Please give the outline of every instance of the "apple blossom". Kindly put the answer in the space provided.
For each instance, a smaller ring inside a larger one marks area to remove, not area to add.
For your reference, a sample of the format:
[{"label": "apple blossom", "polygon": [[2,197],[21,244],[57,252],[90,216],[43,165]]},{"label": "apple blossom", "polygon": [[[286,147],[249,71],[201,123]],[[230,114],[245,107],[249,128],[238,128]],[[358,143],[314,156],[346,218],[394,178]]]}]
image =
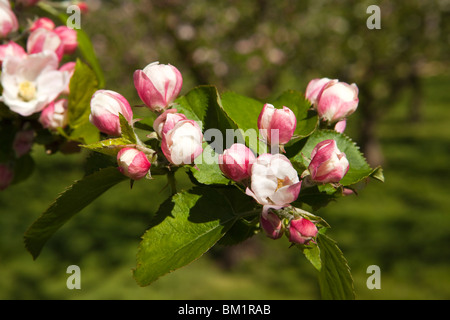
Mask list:
[{"label": "apple blossom", "polygon": [[32,54],[47,51],[51,51],[55,52],[59,60],[61,60],[64,53],[64,44],[60,37],[54,30],[50,30],[43,28],[38,28],[30,33],[29,37],[28,37],[26,46],[28,54]]},{"label": "apple blossom", "polygon": [[136,70],[134,73],[134,84],[138,94],[142,101],[153,111],[157,111],[159,112],[169,107],[172,102],[176,99],[180,92],[182,87],[182,76],[178,69],[171,65],[159,64],[157,61],[148,65],[142,70]]},{"label": "apple blossom", "polygon": [[55,27],[55,23],[50,19],[46,17],[40,17],[33,22],[29,29],[31,32],[39,28],[43,28],[49,30],[53,30]]},{"label": "apple blossom", "polygon": [[17,31],[19,26],[17,18],[11,8],[9,4],[9,2],[5,1],[6,2],[1,1],[3,2],[0,2],[0,37],[5,37],[12,32],[13,32]]},{"label": "apple blossom", "polygon": [[91,109],[91,113],[89,117],[90,122],[93,124],[102,132],[112,136],[121,136],[121,131],[119,113],[123,115],[126,120],[131,124],[133,120],[133,113],[131,107],[125,97],[115,91],[102,89],[96,91],[93,95],[90,102]]},{"label": "apple blossom", "polygon": [[78,45],[77,38],[77,34],[76,30],[69,28],[66,26],[59,26],[54,29],[54,31],[60,38],[62,42],[64,55],[65,54],[73,54],[76,50]]},{"label": "apple blossom", "polygon": [[293,112],[288,108],[284,106],[282,109],[276,109],[273,105],[269,104],[265,104],[258,118],[258,125],[259,131],[263,139],[270,144],[279,144],[283,145],[290,141],[292,137],[296,127],[296,118]]},{"label": "apple blossom", "polygon": [[269,238],[274,239],[279,239],[283,234],[285,230],[282,220],[278,216],[278,215],[271,211],[272,208],[277,209],[282,208],[279,207],[264,206],[262,213],[260,217],[260,224],[262,229]]},{"label": "apple blossom", "polygon": [[138,180],[144,178],[149,172],[151,164],[144,152],[138,150],[133,148],[126,147],[120,150],[117,155],[117,160],[119,167],[119,171],[126,176],[134,180]]},{"label": "apple blossom", "polygon": [[25,57],[11,56],[7,56],[3,62],[2,67],[2,72],[0,77],[0,81],[3,88],[2,101],[13,111],[23,116],[29,116],[40,111],[57,97],[67,86],[69,79],[68,72],[58,70],[58,59],[55,53],[50,51],[29,55]]},{"label": "apple blossom", "polygon": [[315,224],[309,220],[305,218],[301,217],[301,218],[291,220],[289,224],[289,229],[288,227],[289,235],[289,241],[293,243],[300,244],[308,244],[313,238],[317,236],[318,230]]},{"label": "apple blossom", "polygon": [[311,154],[311,161],[308,167],[312,181],[323,183],[338,183],[345,175],[349,169],[349,163],[346,157],[345,153],[341,152],[338,148],[335,140],[329,139],[321,142],[316,145]]},{"label": "apple blossom", "polygon": [[328,78],[322,78],[318,79],[314,79],[309,82],[306,89],[305,94],[306,99],[314,106],[317,102],[318,97],[320,94],[325,85],[329,83],[331,81],[338,81],[336,80],[332,80]]},{"label": "apple blossom", "polygon": [[166,133],[173,128],[176,124],[178,122],[182,120],[187,120],[187,118],[184,114],[178,113],[177,114],[177,109],[168,109],[165,111],[160,115],[156,118],[153,124],[153,128],[159,137],[162,138],[165,133]]},{"label": "apple blossom", "polygon": [[240,181],[249,178],[251,175],[251,168],[256,159],[254,153],[247,147],[243,144],[235,143],[223,152],[223,154],[219,155],[219,166],[223,174],[229,178],[235,181]]},{"label": "apple blossom", "polygon": [[260,155],[252,165],[251,174],[251,188],[246,188],[246,193],[254,198],[259,203],[263,205],[269,205],[284,206],[296,200],[300,191],[301,186],[301,182],[296,171],[287,157],[281,154],[267,154],[269,153]]},{"label": "apple blossom", "polygon": [[22,58],[27,56],[27,54],[23,47],[13,41],[9,41],[8,43],[0,45],[0,63],[2,63],[4,59],[8,56],[13,56],[20,57]]},{"label": "apple blossom", "polygon": [[63,128],[67,125],[68,121],[68,99],[60,99],[60,100],[52,102],[45,108],[43,110],[39,118],[39,122],[43,125],[43,127],[51,130],[55,130],[58,128]]},{"label": "apple blossom", "polygon": [[358,89],[356,84],[349,84],[335,80],[334,80],[327,83],[322,89],[317,99],[316,106],[318,114],[321,119],[330,123],[335,123],[351,115],[357,108],[359,102],[358,95]]},{"label": "apple blossom", "polygon": [[161,145],[161,149],[169,162],[176,165],[193,164],[195,158],[201,154],[203,150],[202,146],[203,136],[200,126],[194,120],[182,120],[177,122],[173,128],[163,135]]},{"label": "apple blossom", "polygon": [[[68,73],[69,78],[71,79],[75,71],[76,64],[77,63],[72,61],[64,64],[58,69],[61,71],[67,71]],[[69,95],[70,91],[70,81],[69,81],[66,87],[63,91],[62,94],[64,94]]]}]

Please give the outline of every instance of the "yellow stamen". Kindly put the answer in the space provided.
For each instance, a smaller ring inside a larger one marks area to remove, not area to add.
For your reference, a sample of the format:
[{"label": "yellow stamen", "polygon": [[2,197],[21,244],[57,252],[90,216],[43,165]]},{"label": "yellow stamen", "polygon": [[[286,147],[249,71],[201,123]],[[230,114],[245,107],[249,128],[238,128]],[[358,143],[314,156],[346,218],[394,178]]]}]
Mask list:
[{"label": "yellow stamen", "polygon": [[280,179],[277,179],[277,183],[278,181],[276,191],[282,187],[284,186],[284,180]]},{"label": "yellow stamen", "polygon": [[23,101],[27,102],[33,100],[36,96],[36,87],[31,82],[27,81],[24,81],[19,84],[19,90],[18,95]]}]

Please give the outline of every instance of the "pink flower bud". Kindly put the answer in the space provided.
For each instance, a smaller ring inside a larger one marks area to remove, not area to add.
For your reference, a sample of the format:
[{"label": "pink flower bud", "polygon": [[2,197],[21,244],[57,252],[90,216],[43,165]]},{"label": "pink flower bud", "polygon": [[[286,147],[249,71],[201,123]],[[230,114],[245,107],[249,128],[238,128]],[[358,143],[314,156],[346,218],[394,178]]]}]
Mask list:
[{"label": "pink flower bud", "polygon": [[138,150],[133,148],[123,148],[118,152],[117,156],[117,160],[119,167],[119,171],[126,176],[134,180],[138,180],[144,178],[149,172],[151,164],[144,152]]},{"label": "pink flower bud", "polygon": [[307,243],[317,236],[318,230],[314,223],[304,218],[295,219],[290,221],[289,228],[289,241],[293,243],[302,244],[309,244]]},{"label": "pink flower bud", "polygon": [[5,189],[10,185],[13,180],[14,176],[14,172],[12,168],[8,165],[3,163],[1,164],[0,165],[0,191],[1,191]]},{"label": "pink flower bud", "polygon": [[261,227],[267,236],[272,239],[278,239],[283,236],[284,231],[284,227],[280,218],[274,213],[270,211],[271,206],[264,206],[263,211],[260,218],[260,223]]},{"label": "pink flower bud", "polygon": [[121,131],[119,113],[123,115],[127,121],[131,124],[133,119],[133,112],[127,100],[123,96],[116,92],[109,90],[98,90],[93,95],[90,103],[91,109],[91,113],[89,118],[91,123],[95,125],[100,131],[112,136],[121,136]]},{"label": "pink flower bud", "polygon": [[340,133],[343,133],[345,131],[346,125],[346,120],[345,118],[339,121],[335,124],[334,130]]},{"label": "pink flower bud", "polygon": [[288,108],[284,106],[283,109],[276,109],[273,105],[269,104],[265,104],[258,118],[258,127],[262,138],[270,144],[279,144],[283,145],[290,141],[292,137],[296,127],[296,118],[293,112]]},{"label": "pink flower bud", "polygon": [[89,8],[87,3],[85,2],[78,2],[77,5],[83,14],[87,14],[89,12]]},{"label": "pink flower bud", "polygon": [[338,81],[336,80],[332,80],[328,78],[323,78],[319,79],[314,79],[309,82],[306,89],[305,96],[307,100],[309,100],[312,105],[316,105],[318,97],[325,85],[329,83],[331,81]]},{"label": "pink flower bud", "polygon": [[32,147],[35,134],[33,130],[21,130],[23,131],[18,131],[15,136],[13,143],[13,147],[16,157],[19,158],[28,153],[29,153]]},{"label": "pink flower bud", "polygon": [[[71,79],[75,71],[76,63],[77,62],[68,62],[64,64],[59,68],[59,71],[66,71],[68,74],[70,79]],[[62,94],[70,95],[70,81],[69,79],[69,81],[66,87],[62,92]]]},{"label": "pink flower bud", "polygon": [[162,114],[156,118],[153,124],[153,128],[160,138],[166,133],[170,130],[173,129],[177,122],[181,121],[182,120],[187,120],[187,117],[183,114],[179,113],[178,114],[176,109],[169,109],[165,111]]},{"label": "pink flower bud", "polygon": [[350,85],[346,83],[334,80],[327,83],[323,88],[317,99],[316,105],[318,114],[321,119],[331,123],[337,122],[351,115],[357,108],[359,102],[358,95],[358,87],[354,84]]},{"label": "pink flower bud", "polygon": [[337,183],[343,178],[348,171],[349,167],[349,163],[346,157],[345,153],[340,152],[335,141],[335,140],[330,139],[321,142],[316,145],[311,154],[311,161],[308,168],[311,176],[312,181],[323,183]]},{"label": "pink flower bud", "polygon": [[180,92],[182,87],[182,76],[178,69],[171,65],[159,64],[157,61],[148,65],[142,70],[136,70],[134,74],[134,83],[138,94],[142,101],[153,111],[161,111],[169,107],[170,104],[176,99]]},{"label": "pink flower bud", "polygon": [[176,165],[193,164],[195,158],[201,154],[203,150],[202,146],[203,136],[200,126],[193,120],[180,120],[173,128],[163,135],[161,145],[161,149],[169,162]]},{"label": "pink flower bud", "polygon": [[33,31],[39,28],[43,28],[49,30],[53,30],[55,27],[55,23],[50,19],[46,17],[43,17],[39,18],[33,22],[30,28],[30,31]]},{"label": "pink flower bud", "polygon": [[62,42],[64,55],[65,54],[73,54],[76,50],[78,45],[77,38],[77,32],[73,29],[69,28],[65,26],[59,26],[54,29],[54,31],[60,38]]},{"label": "pink flower bud", "polygon": [[15,56],[21,58],[23,58],[27,56],[27,54],[23,47],[16,43],[12,41],[10,41],[6,44],[0,45],[0,63],[8,56]]},{"label": "pink flower bud", "polygon": [[60,99],[60,100],[52,102],[43,110],[39,118],[39,122],[41,123],[44,128],[51,130],[55,130],[58,128],[63,128],[67,125],[68,121],[68,99]]},{"label": "pink flower bud", "polygon": [[223,154],[219,155],[219,166],[224,175],[231,179],[235,181],[240,181],[249,178],[251,174],[251,169],[252,165],[256,160],[254,153],[247,147],[244,144],[236,143],[229,148],[225,150]]},{"label": "pink flower bud", "polygon": [[296,200],[299,194],[301,186],[301,182],[296,171],[287,157],[281,154],[263,154],[258,157],[252,166],[251,173],[251,188],[247,188],[246,191],[247,195],[251,196],[259,203],[263,205],[267,205],[284,206]]},{"label": "pink flower bud", "polygon": [[59,60],[61,60],[64,53],[64,47],[63,43],[58,34],[51,30],[43,28],[38,28],[30,33],[26,45],[28,54],[32,54],[39,53],[46,51],[51,51],[55,52]]},{"label": "pink flower bud", "polygon": [[19,26],[17,18],[14,13],[11,9],[9,3],[10,2],[0,2],[0,37],[6,37],[9,33],[17,31]]}]

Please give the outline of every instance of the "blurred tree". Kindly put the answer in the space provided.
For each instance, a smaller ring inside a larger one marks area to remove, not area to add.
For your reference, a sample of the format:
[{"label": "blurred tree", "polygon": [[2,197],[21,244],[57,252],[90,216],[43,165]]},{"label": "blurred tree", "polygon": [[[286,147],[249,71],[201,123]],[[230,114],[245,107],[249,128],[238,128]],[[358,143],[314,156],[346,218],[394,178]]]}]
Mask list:
[{"label": "blurred tree", "polygon": [[381,164],[382,156],[376,133],[376,123],[404,93],[411,94],[410,119],[420,120],[421,77],[448,71],[448,58],[450,1],[446,0],[428,1],[413,0],[408,2],[380,1],[381,29],[368,29],[366,22],[370,15],[366,10],[374,1],[341,0],[273,1],[261,0],[237,1],[214,1],[198,0],[186,2],[179,0],[136,0],[132,1],[95,1],[99,7],[85,19],[83,27],[91,34],[108,77],[107,85],[125,90],[135,98],[131,73],[153,61],[175,64],[183,73],[186,88],[201,84],[214,84],[221,90],[232,90],[266,101],[287,89],[303,90],[312,78],[327,77],[357,84],[360,90],[359,114],[361,118],[357,140],[372,165]]}]

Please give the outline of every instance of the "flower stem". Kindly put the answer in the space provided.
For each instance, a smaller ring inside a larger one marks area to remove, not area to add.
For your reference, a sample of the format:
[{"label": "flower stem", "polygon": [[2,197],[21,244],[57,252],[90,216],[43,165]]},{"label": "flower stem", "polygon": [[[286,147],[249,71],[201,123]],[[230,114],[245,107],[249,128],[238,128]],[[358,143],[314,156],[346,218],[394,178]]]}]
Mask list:
[{"label": "flower stem", "polygon": [[177,193],[176,186],[175,171],[169,171],[167,174],[167,176],[169,187],[171,190],[171,195],[175,195]]}]

